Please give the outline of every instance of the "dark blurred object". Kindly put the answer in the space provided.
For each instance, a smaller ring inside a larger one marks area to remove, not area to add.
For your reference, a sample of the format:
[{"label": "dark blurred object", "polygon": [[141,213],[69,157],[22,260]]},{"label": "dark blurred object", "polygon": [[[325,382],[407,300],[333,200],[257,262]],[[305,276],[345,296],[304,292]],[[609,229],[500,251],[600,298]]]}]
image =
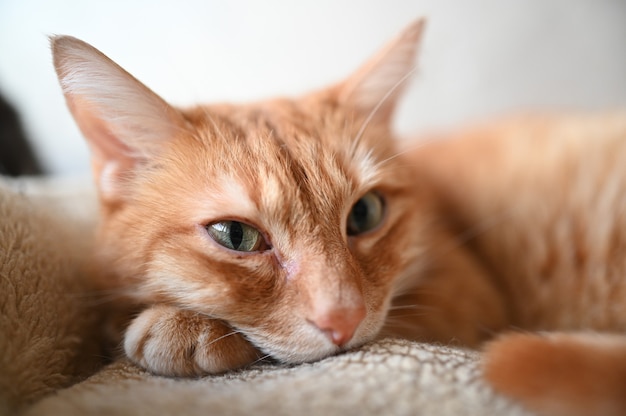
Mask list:
[{"label": "dark blurred object", "polygon": [[0,94],[0,174],[12,176],[29,175],[35,175],[44,173],[41,166],[34,153],[25,135],[18,115],[15,109]]}]

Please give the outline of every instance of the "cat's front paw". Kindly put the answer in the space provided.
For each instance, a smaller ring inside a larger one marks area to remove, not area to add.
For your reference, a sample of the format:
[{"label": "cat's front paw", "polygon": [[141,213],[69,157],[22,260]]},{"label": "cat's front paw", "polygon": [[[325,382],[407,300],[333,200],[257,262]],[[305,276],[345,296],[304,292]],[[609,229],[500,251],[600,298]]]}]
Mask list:
[{"label": "cat's front paw", "polygon": [[243,336],[222,322],[194,312],[163,305],[157,305],[143,311],[130,325],[125,333],[124,348],[127,356],[137,364],[156,374],[172,376],[190,376],[220,373],[247,365],[258,359],[259,353]]}]

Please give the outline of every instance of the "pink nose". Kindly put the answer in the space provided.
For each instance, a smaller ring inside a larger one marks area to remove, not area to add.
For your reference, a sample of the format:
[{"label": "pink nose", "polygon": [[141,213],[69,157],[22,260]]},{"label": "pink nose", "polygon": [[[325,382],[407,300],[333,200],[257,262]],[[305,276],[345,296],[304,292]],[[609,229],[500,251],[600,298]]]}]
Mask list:
[{"label": "pink nose", "polygon": [[326,334],[333,343],[338,346],[342,346],[346,344],[352,339],[357,328],[365,317],[366,313],[364,305],[359,305],[358,307],[352,308],[348,308],[334,309],[317,312],[307,320],[321,331]]}]

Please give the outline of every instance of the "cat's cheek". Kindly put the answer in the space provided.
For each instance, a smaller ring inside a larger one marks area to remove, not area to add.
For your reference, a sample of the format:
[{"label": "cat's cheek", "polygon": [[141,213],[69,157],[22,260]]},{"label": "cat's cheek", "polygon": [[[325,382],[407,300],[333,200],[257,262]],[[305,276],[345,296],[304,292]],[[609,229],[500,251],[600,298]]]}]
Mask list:
[{"label": "cat's cheek", "polygon": [[258,360],[259,352],[238,333],[220,321],[208,318],[193,312],[162,305],[157,305],[142,312],[131,324],[125,333],[124,348],[127,356],[135,363],[154,373],[169,376],[194,376],[206,374],[216,374],[239,368]]}]

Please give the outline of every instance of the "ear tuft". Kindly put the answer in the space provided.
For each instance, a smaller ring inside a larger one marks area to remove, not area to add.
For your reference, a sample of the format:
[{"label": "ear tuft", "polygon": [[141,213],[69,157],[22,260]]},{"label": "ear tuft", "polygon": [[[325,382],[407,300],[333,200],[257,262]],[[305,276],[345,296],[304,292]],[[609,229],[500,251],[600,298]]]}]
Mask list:
[{"label": "ear tuft", "polygon": [[341,103],[350,105],[368,115],[375,112],[377,117],[388,120],[392,113],[398,100],[415,68],[415,62],[419,44],[425,24],[425,19],[419,19],[410,25],[394,39],[390,42],[355,73],[341,86],[339,99]]}]

